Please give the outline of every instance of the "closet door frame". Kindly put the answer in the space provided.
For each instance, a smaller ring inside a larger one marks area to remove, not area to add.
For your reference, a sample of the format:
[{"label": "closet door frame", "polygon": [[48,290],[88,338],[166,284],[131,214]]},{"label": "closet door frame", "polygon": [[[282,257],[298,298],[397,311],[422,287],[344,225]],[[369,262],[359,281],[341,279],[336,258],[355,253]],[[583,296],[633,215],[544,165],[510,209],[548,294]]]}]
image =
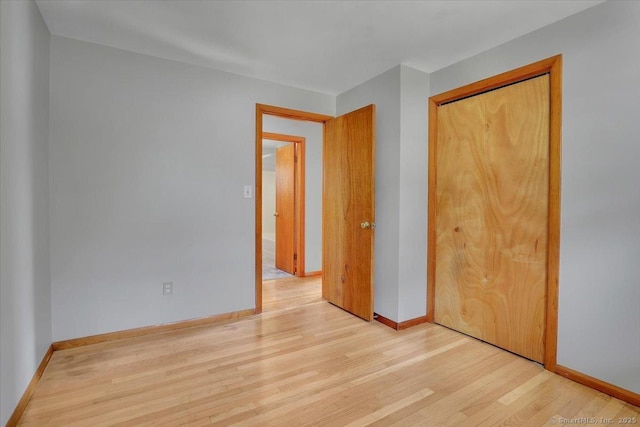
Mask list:
[{"label": "closet door frame", "polygon": [[562,55],[558,55],[464,86],[429,98],[429,131],[428,144],[429,148],[428,169],[428,219],[427,242],[428,246],[427,265],[427,322],[434,322],[435,299],[436,225],[436,204],[437,166],[438,106],[542,75],[549,74],[550,93],[549,128],[549,164],[548,247],[544,349],[544,368],[551,371],[556,371],[557,361],[558,298],[560,228],[561,129],[562,97]]}]

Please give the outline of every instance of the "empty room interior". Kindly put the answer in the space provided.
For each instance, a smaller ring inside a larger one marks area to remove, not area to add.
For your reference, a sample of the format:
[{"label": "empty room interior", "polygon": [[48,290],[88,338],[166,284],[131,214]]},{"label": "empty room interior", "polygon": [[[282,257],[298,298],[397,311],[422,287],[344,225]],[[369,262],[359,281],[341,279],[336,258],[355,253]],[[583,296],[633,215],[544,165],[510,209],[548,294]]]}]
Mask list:
[{"label": "empty room interior", "polygon": [[288,1],[0,0],[0,425],[373,425],[422,426],[639,424],[640,413],[640,120],[640,1]]}]

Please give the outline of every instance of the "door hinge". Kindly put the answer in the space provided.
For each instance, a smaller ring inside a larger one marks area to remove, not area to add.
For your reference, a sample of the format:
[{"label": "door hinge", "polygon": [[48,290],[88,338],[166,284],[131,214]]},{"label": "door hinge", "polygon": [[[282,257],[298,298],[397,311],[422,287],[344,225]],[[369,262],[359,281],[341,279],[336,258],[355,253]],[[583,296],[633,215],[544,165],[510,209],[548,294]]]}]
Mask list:
[{"label": "door hinge", "polygon": [[294,253],[293,257],[294,261],[297,261],[297,253]]}]

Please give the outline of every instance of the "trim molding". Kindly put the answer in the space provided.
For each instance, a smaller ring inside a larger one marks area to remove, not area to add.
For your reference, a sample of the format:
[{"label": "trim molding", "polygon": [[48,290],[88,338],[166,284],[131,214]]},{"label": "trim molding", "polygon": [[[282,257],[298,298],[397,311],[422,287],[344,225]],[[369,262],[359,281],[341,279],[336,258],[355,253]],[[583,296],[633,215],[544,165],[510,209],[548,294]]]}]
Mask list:
[{"label": "trim molding", "polygon": [[559,375],[581,384],[627,402],[633,405],[640,407],[640,395],[631,391],[622,388],[590,376],[563,366],[557,365],[555,372]]},{"label": "trim molding", "polygon": [[322,123],[334,118],[332,116],[298,110],[263,104],[256,104],[257,108],[266,114],[272,115],[294,120],[315,122]]},{"label": "trim molding", "polygon": [[383,324],[392,328],[396,330],[403,330],[420,324],[427,323],[427,316],[423,316],[412,319],[407,320],[399,323],[385,317],[379,314],[374,313],[374,319]]},{"label": "trim molding", "polygon": [[398,328],[398,330],[401,330],[425,323],[427,323],[427,315],[423,316],[412,319],[407,320],[399,323]]},{"label": "trim molding", "polygon": [[227,320],[237,319],[255,314],[255,309],[249,309],[238,311],[220,314],[195,319],[180,321],[164,324],[137,328],[101,334],[78,338],[54,342],[52,345],[54,351],[62,350],[104,342],[136,337],[187,328],[212,324]]},{"label": "trim molding", "polygon": [[436,210],[437,162],[436,143],[438,134],[437,121],[437,110],[440,105],[549,73],[550,85],[549,136],[549,180],[548,211],[548,250],[546,296],[545,331],[543,340],[544,350],[543,360],[545,369],[555,372],[557,364],[558,298],[559,276],[561,159],[562,72],[562,55],[558,55],[436,95],[429,98],[428,163],[428,188],[427,269],[427,321],[435,323],[436,253]]},{"label": "trim molding", "polygon": [[322,271],[320,270],[317,271],[307,272],[304,274],[304,278],[305,277],[322,276]]},{"label": "trim molding", "polygon": [[393,329],[398,330],[398,323],[383,316],[379,314],[374,312],[374,320],[375,320]]},{"label": "trim molding", "polygon": [[307,139],[305,137],[269,132],[263,132],[262,134],[264,139],[278,141],[288,142],[295,143],[303,142]]},{"label": "trim molding", "polygon": [[7,422],[6,427],[13,427],[17,425],[27,406],[35,390],[37,385],[45,370],[55,350],[52,343],[48,348],[43,358],[17,405]]}]

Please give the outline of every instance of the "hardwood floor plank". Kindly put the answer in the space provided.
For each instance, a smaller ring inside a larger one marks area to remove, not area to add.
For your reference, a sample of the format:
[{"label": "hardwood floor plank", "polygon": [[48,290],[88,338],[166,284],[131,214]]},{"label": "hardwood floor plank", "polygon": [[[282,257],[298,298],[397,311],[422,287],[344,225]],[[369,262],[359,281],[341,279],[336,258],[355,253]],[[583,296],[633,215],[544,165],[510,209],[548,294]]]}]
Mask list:
[{"label": "hardwood floor plank", "polygon": [[[539,365],[487,344],[437,325],[423,324],[398,332],[376,322],[365,322],[328,303],[313,300],[317,290],[308,286],[309,298],[304,295],[305,290],[280,288],[282,295],[296,295],[288,301],[274,302],[274,309],[258,315],[210,325],[56,351],[43,375],[20,421],[24,426],[165,426],[188,425],[300,426],[389,425],[405,426],[544,425],[553,417],[637,417],[640,409],[546,371]],[[297,307],[294,301],[313,301]]]},{"label": "hardwood floor plank", "polygon": [[550,379],[554,375],[547,371],[542,371],[536,376],[520,386],[514,389],[500,398],[498,402],[504,405],[509,405],[524,395],[531,390]]},{"label": "hardwood floor plank", "polygon": [[607,403],[601,410],[596,413],[595,418],[599,420],[605,419],[609,419],[614,420],[616,415],[625,407],[625,403],[617,399],[611,398]]},{"label": "hardwood floor plank", "polygon": [[393,365],[383,369],[377,370],[366,376],[356,379],[351,383],[358,385],[372,380],[420,362],[464,344],[468,342],[468,339],[462,338],[452,343],[426,353],[418,355],[402,362]]},{"label": "hardwood floor plank", "polygon": [[[576,384],[568,384],[564,396],[572,395],[572,397],[568,402],[564,399],[559,398],[552,401],[538,412],[535,416],[529,417],[522,425],[533,427],[544,425],[553,424],[553,420],[557,421],[561,418],[572,418],[577,409],[587,404],[590,399],[590,393],[584,393],[584,389]],[[564,416],[559,414],[565,414]]]},{"label": "hardwood floor plank", "polygon": [[433,393],[433,389],[425,388],[398,401],[383,407],[373,412],[362,418],[356,420],[348,424],[347,427],[357,427],[366,426],[391,414],[409,405],[422,400]]}]

